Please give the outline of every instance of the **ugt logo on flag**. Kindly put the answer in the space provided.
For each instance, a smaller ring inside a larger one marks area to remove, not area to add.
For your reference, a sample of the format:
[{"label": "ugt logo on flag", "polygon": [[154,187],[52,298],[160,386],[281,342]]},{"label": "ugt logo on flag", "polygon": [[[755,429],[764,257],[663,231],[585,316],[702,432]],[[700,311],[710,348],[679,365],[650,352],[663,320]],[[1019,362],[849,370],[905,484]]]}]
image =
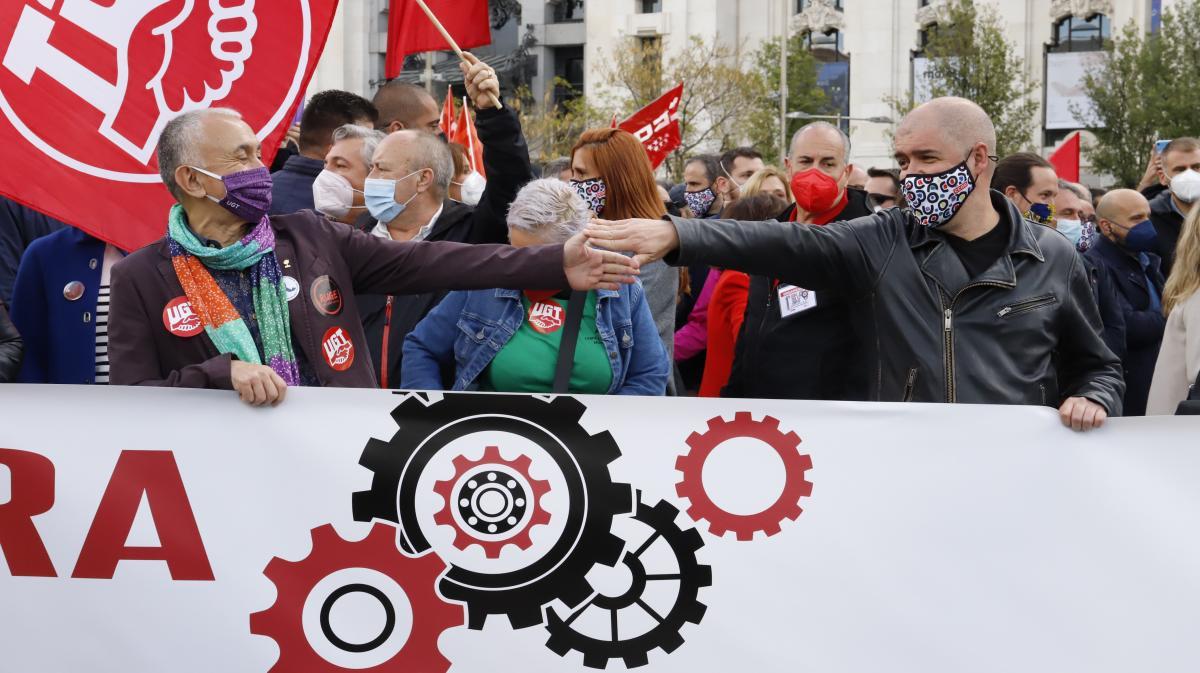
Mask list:
[{"label": "ugt logo on flag", "polygon": [[162,234],[169,198],[161,186],[154,154],[162,129],[171,118],[187,111],[216,106],[237,108],[263,141],[268,160],[283,133],[324,42],[337,0],[50,0],[9,0],[0,6],[0,140],[21,158],[0,171],[0,192],[127,248],[137,248]]}]

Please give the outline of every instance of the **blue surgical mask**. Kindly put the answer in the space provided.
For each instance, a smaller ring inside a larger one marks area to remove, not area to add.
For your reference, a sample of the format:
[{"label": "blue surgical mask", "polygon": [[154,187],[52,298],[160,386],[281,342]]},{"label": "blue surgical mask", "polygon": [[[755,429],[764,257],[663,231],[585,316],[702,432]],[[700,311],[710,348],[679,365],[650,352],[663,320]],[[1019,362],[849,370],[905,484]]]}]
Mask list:
[{"label": "blue surgical mask", "polygon": [[1157,233],[1151,220],[1145,220],[1128,229],[1124,242],[1124,247],[1131,251],[1138,252],[1154,252],[1157,246]]},{"label": "blue surgical mask", "polygon": [[405,202],[400,203],[395,200],[395,191],[398,183],[422,172],[416,171],[397,180],[387,179],[367,178],[364,184],[364,199],[367,209],[375,219],[384,224],[392,222],[402,214],[418,194],[416,193]]},{"label": "blue surgical mask", "polygon": [[1068,239],[1077,248],[1083,233],[1083,224],[1081,220],[1073,219],[1060,219],[1056,220],[1057,226],[1057,231]]}]

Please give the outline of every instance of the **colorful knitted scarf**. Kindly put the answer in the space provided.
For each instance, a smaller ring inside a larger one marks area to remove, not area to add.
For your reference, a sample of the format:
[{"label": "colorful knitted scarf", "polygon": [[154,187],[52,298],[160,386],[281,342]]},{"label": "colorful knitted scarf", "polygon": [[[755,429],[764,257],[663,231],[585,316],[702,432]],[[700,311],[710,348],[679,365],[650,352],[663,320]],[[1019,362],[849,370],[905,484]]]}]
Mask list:
[{"label": "colorful knitted scarf", "polygon": [[168,227],[169,247],[173,266],[193,311],[203,323],[206,332],[220,352],[233,354],[238,360],[253,364],[264,364],[249,328],[225,293],[218,285],[209,270],[249,270],[252,289],[252,297],[266,362],[289,386],[299,385],[300,377],[292,345],[286,290],[281,285],[281,270],[274,252],[276,236],[265,216],[252,231],[237,243],[221,249],[206,247],[188,226],[183,208],[177,204],[171,208]]}]

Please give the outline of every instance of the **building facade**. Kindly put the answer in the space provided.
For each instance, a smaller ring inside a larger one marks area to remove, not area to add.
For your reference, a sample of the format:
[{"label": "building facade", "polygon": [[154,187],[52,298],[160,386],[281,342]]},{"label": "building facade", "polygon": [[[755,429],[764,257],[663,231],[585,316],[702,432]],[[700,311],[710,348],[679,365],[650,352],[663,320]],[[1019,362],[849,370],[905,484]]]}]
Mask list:
[{"label": "building facade", "polygon": [[[747,58],[768,39],[801,34],[821,65],[819,80],[851,135],[854,162],[868,166],[893,166],[889,136],[895,122],[887,98],[901,98],[920,85],[922,35],[945,17],[947,0],[521,0],[521,17],[498,31],[490,54],[497,59],[522,47],[525,80],[536,95],[552,94],[556,77],[589,94],[601,90],[600,63],[629,38],[661,39],[665,58],[686,47],[690,35],[722,43]],[[1146,31],[1155,30],[1158,15],[1180,0],[974,0],[996,9],[1030,76],[1040,87],[1037,141],[1047,150],[1081,124],[1071,113],[1069,103],[1078,93],[1078,80],[1090,52],[1099,51],[1105,39],[1131,23]],[[370,94],[382,77],[383,55],[386,49],[386,0],[343,3],[312,89],[339,87]]]}]

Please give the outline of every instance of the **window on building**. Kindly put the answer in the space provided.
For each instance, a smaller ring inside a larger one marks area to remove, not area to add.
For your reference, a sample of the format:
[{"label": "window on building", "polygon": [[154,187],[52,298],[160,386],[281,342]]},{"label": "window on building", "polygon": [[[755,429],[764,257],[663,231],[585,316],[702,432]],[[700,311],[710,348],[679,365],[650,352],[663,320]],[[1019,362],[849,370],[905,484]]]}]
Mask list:
[{"label": "window on building", "polygon": [[555,67],[555,76],[566,84],[555,88],[555,102],[560,104],[584,94],[585,75],[584,62],[584,52],[582,46],[556,48],[553,52]]},{"label": "window on building", "polygon": [[[850,69],[849,56],[845,53],[842,33],[836,29],[823,32],[808,32],[802,35],[802,45],[811,51],[818,64],[818,84],[825,93],[830,107],[830,114],[848,117],[850,112],[849,99],[849,85]],[[844,131],[849,129],[849,121],[843,121],[841,125]]]},{"label": "window on building", "polygon": [[1095,14],[1085,19],[1072,16],[1063,19],[1054,25],[1053,40],[1047,51],[1060,52],[1098,51],[1103,50],[1111,37],[1111,21],[1103,14]]},{"label": "window on building", "polygon": [[655,73],[655,78],[661,72],[662,64],[662,38],[659,36],[637,37],[641,56],[645,65]]},{"label": "window on building", "polygon": [[[813,4],[811,0],[795,0],[795,13],[800,13],[804,11]],[[843,10],[843,0],[834,0],[833,4],[835,9],[839,10]]]},{"label": "window on building", "polygon": [[845,53],[842,33],[835,29],[824,32],[814,32],[810,31],[803,34],[802,43],[805,48],[810,50],[818,61],[825,62],[844,60],[848,58]]},{"label": "window on building", "polygon": [[640,13],[660,13],[662,10],[662,4],[661,0],[640,0]]},{"label": "window on building", "polygon": [[[795,0],[795,13],[801,13],[807,9],[812,4],[812,0]],[[834,0],[834,8],[838,10],[843,10],[843,0]]]},{"label": "window on building", "polygon": [[551,3],[553,7],[553,23],[582,22],[585,16],[584,5],[584,0],[555,0]]}]

